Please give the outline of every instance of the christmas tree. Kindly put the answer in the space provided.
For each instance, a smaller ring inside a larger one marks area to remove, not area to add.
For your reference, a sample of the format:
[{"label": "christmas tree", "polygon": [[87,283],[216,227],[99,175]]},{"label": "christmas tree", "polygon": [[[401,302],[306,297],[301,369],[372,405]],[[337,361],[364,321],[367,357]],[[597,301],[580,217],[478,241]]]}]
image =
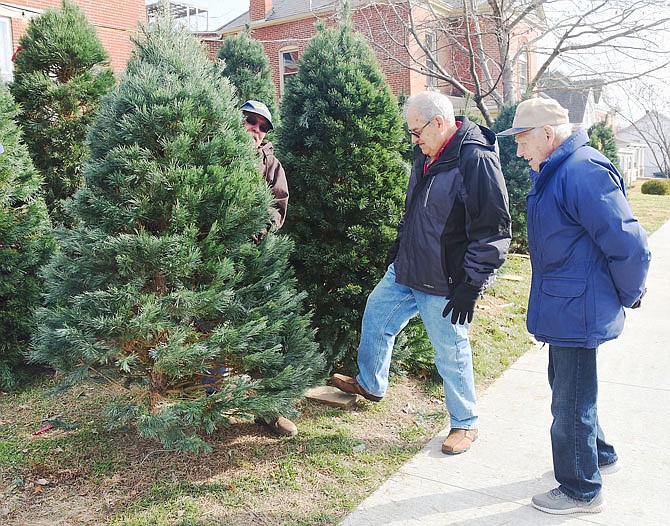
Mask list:
[{"label": "christmas tree", "polygon": [[[529,173],[529,167],[526,160],[516,156],[517,146],[513,137],[499,137],[499,144],[501,164],[509,196],[509,207],[512,220],[512,240],[511,249],[526,253],[528,248],[527,233],[527,214],[526,197],[531,188],[532,184]],[[516,110],[517,105],[503,107],[492,127],[493,131],[497,133],[511,127]]]},{"label": "christmas tree", "polygon": [[276,92],[272,78],[270,66],[268,58],[261,43],[251,38],[250,31],[248,27],[246,30],[224,39],[216,58],[223,60],[224,64],[222,74],[230,80],[231,84],[235,87],[238,99],[241,104],[248,100],[256,100],[265,103],[273,116],[278,116],[276,97]]},{"label": "christmas tree", "polygon": [[288,85],[282,104],[282,127],[279,132],[279,147],[282,153],[282,162],[291,183],[291,220],[285,225],[296,244],[294,263],[300,286],[308,291],[310,305],[314,310],[317,336],[331,368],[355,357],[360,335],[361,320],[367,296],[385,272],[384,263],[388,248],[395,240],[397,226],[402,213],[409,169],[400,156],[407,146],[400,112],[373,53],[362,36],[354,33],[345,15],[338,29],[321,28],[305,49],[299,61],[298,72]]},{"label": "christmas tree", "polygon": [[589,127],[588,132],[590,140],[590,146],[598,150],[604,155],[620,170],[619,164],[618,151],[613,130],[605,121],[601,121]]},{"label": "christmas tree", "polygon": [[42,14],[32,19],[20,41],[21,49],[16,55],[14,66],[14,81],[10,88],[21,109],[18,120],[24,131],[25,140],[35,165],[44,177],[46,190],[45,197],[53,223],[71,226],[72,219],[67,212],[65,203],[82,184],[86,134],[101,96],[113,86],[115,81],[112,71],[106,67],[107,54],[82,10],[74,3],[65,0],[60,10],[48,9]]},{"label": "christmas tree", "polygon": [[18,108],[4,84],[0,83],[0,310],[0,388],[7,389],[15,386],[20,378],[20,367],[27,344],[33,330],[33,311],[39,304],[41,281],[37,276],[38,270],[47,260],[52,250],[51,228],[45,203],[41,195],[42,179],[32,164],[26,146],[22,143],[19,130],[14,120],[18,112]]},{"label": "christmas tree", "polygon": [[159,439],[166,447],[188,452],[208,448],[201,435],[228,423],[231,417],[266,417],[295,414],[295,402],[313,384],[323,365],[308,317],[303,311],[304,294],[298,294],[288,260],[293,243],[271,231],[257,244],[251,238],[269,223],[270,192],[258,171],[257,158],[230,86],[193,37],[162,18],[139,36],[121,84],[103,100],[89,136],[90,156],[85,173],[86,186],[75,195],[74,207],[80,226],[61,237],[61,252],[47,267],[47,306],[39,312],[40,330],[31,356],[65,374],[66,385],[94,372],[128,388],[127,394],[106,408],[112,426],[134,424],[142,436]]}]

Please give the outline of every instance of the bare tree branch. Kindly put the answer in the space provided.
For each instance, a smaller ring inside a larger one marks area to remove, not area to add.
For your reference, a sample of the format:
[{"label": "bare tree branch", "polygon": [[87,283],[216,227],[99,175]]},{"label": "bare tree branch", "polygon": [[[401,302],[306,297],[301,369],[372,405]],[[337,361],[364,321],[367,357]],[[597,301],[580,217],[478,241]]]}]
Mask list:
[{"label": "bare tree branch", "polygon": [[670,177],[670,100],[665,91],[645,82],[640,82],[629,91],[634,102],[644,110],[644,114],[641,118],[636,119],[618,109],[617,114],[626,122],[630,123],[630,128],[636,132],[632,135],[637,135],[645,144],[659,172],[665,177]]},{"label": "bare tree branch", "polygon": [[[513,103],[525,93],[535,91],[543,78],[556,69],[565,68],[573,75],[598,77],[598,84],[619,83],[662,71],[670,62],[668,50],[669,42],[663,45],[661,36],[670,28],[670,2],[665,0],[371,0],[362,2],[358,9],[368,19],[368,35],[378,54],[402,67],[436,79],[442,87],[451,86],[451,91],[475,102],[486,121],[490,124],[490,107]],[[539,61],[526,86],[519,86],[518,67],[521,53],[535,53]],[[436,34],[437,45],[431,49],[426,42],[426,32]],[[374,27],[378,30],[381,19],[384,37],[375,39]],[[392,46],[403,50],[403,56],[393,56]]]}]

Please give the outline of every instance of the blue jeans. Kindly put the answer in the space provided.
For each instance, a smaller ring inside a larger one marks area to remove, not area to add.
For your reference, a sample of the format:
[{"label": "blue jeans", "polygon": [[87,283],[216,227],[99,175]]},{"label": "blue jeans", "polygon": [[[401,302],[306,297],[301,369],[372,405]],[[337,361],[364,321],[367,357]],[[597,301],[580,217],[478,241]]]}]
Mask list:
[{"label": "blue jeans", "polygon": [[446,406],[450,414],[452,428],[468,429],[477,428],[476,402],[471,349],[468,336],[468,324],[451,324],[449,315],[446,319],[442,314],[447,301],[444,297],[424,293],[396,283],[393,263],[368,298],[362,322],[362,334],[357,357],[359,369],[357,381],[369,393],[382,397],[388,388],[388,378],[392,352],[396,337],[415,314],[420,314],[435,353],[435,364],[443,380]]},{"label": "blue jeans", "polygon": [[606,442],[603,432],[598,422],[597,409],[597,397],[598,391],[596,357],[598,348],[564,347],[549,345],[549,354],[548,378],[552,391],[552,401],[551,408],[553,419],[551,434],[554,473],[562,491],[572,498],[583,501],[589,501],[596,497],[602,487],[602,480],[598,467],[616,462],[617,455],[612,445]]}]

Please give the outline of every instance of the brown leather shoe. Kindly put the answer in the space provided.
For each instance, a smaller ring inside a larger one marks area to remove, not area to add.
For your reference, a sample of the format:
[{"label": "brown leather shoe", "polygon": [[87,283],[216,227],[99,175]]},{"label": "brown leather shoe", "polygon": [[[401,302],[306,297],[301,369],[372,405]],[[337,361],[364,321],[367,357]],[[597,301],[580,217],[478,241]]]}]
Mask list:
[{"label": "brown leather shoe", "polygon": [[368,392],[360,386],[356,379],[351,377],[339,374],[335,374],[331,377],[331,381],[334,386],[343,391],[352,394],[356,394],[362,396],[368,400],[376,402],[381,401],[383,397],[374,395]]},{"label": "brown leather shoe", "polygon": [[265,427],[273,433],[280,436],[294,436],[298,434],[298,431],[296,425],[288,419],[282,416],[279,416],[269,421],[258,417],[255,422]]},{"label": "brown leather shoe", "polygon": [[452,428],[442,445],[442,452],[451,455],[460,454],[467,451],[471,446],[473,442],[477,439],[478,433],[478,429],[464,429]]}]

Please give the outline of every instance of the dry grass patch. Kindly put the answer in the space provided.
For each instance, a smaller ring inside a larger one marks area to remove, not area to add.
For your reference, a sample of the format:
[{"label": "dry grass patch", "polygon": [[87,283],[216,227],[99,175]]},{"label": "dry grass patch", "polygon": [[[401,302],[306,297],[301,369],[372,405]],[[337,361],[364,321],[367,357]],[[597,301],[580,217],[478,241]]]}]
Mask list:
[{"label": "dry grass patch", "polygon": [[[378,404],[362,401],[354,410],[344,411],[304,401],[302,416],[296,420],[301,433],[292,439],[276,438],[254,423],[241,423],[218,431],[208,438],[214,452],[207,455],[183,455],[160,449],[160,444],[139,438],[133,433],[108,433],[98,415],[101,404],[115,393],[112,387],[88,384],[52,400],[54,408],[38,394],[47,386],[41,384],[18,395],[4,394],[0,397],[0,415],[12,413],[11,422],[3,417],[1,426],[0,465],[3,525],[102,524],[130,525],[163,524],[335,524],[446,425],[447,417],[442,400],[432,397],[417,382],[396,377],[385,400]],[[51,430],[39,435],[31,435],[57,413],[61,421],[79,425],[75,430]],[[79,396],[80,392],[96,392],[94,396]]]}]

